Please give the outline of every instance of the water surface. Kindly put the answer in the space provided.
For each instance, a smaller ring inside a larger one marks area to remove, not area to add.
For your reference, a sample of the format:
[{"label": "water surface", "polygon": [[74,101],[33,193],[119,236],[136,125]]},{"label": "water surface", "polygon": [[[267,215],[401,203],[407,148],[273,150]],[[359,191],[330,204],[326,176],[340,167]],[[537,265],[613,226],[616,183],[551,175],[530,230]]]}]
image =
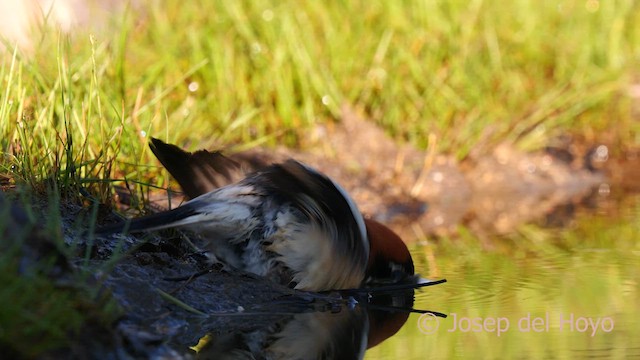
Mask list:
[{"label": "water surface", "polygon": [[425,240],[411,249],[419,271],[433,278],[447,278],[448,283],[421,290],[416,296],[415,307],[442,312],[449,315],[445,320],[412,314],[398,334],[367,352],[366,359],[533,358],[640,358],[640,238],[640,195],[631,195],[622,200],[598,199],[596,208],[577,210],[563,228],[545,228],[542,224],[524,225],[517,233],[478,240],[477,234],[463,232],[451,239]]}]

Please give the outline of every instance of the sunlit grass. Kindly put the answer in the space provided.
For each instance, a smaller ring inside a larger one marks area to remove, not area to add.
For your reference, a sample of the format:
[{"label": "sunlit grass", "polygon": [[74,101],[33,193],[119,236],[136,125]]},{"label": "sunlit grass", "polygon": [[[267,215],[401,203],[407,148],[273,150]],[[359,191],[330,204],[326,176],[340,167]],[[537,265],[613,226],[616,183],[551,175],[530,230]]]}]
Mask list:
[{"label": "sunlit grass", "polygon": [[[133,205],[141,207],[147,186],[168,186],[168,177],[147,150],[149,135],[192,149],[234,145],[247,148],[256,144],[303,146],[313,125],[340,120],[340,106],[345,103],[362,109],[368,119],[383,127],[394,139],[424,148],[433,140],[438,151],[462,159],[472,152],[480,157],[498,143],[510,142],[528,151],[545,145],[555,135],[570,132],[590,142],[604,137],[621,147],[639,145],[640,122],[633,118],[628,88],[637,80],[640,50],[640,11],[635,1],[520,1],[510,2],[466,1],[306,2],[292,1],[167,1],[155,2],[140,13],[131,11],[115,15],[107,27],[64,34],[47,25],[34,35],[34,52],[8,51],[0,55],[0,182],[5,189],[16,186],[49,194],[54,210],[63,199],[90,206],[110,200],[113,182],[125,183],[141,200]],[[76,293],[53,288],[46,277],[27,279],[13,276],[16,265],[9,252],[0,254],[0,272],[8,277],[0,304],[13,303],[11,310],[34,309],[30,316],[49,310],[51,328],[34,330],[34,334],[54,334],[47,339],[61,340],[63,332],[79,327]],[[537,227],[525,227],[507,242],[524,245],[515,249],[516,257],[555,253],[559,248]],[[483,250],[475,236],[462,227],[457,238],[437,250],[456,252],[464,245],[463,262],[438,264],[437,269],[455,269],[459,264],[477,265]],[[30,296],[37,292],[54,294],[55,304],[33,304]],[[498,272],[530,270],[504,268],[500,257],[511,249],[497,252],[495,263],[482,258]],[[586,228],[567,235],[568,247],[580,248]],[[52,229],[60,226],[60,219],[51,213]],[[57,327],[66,316],[69,327]],[[2,239],[2,247],[12,239]],[[12,326],[22,326],[19,318]]]},{"label": "sunlit grass", "polygon": [[[364,1],[319,3],[277,2],[190,2],[166,1],[148,8],[144,13],[127,12],[116,16],[109,31],[94,31],[92,36],[81,30],[70,37],[46,28],[32,55],[4,53],[0,70],[3,88],[0,123],[5,164],[15,165],[14,172],[33,182],[61,165],[63,175],[73,163],[83,180],[119,178],[161,184],[167,181],[158,168],[137,167],[141,164],[154,164],[145,146],[149,135],[192,147],[209,147],[240,143],[301,144],[312,125],[340,119],[340,106],[345,102],[364,109],[370,120],[384,127],[395,139],[426,147],[430,135],[440,151],[463,159],[472,149],[480,155],[499,142],[512,142],[527,150],[545,145],[553,135],[570,131],[593,141],[603,132],[608,132],[624,146],[633,144],[637,123],[631,119],[627,91],[634,78],[640,52],[639,12],[634,1],[598,2],[523,1],[504,4],[493,2],[388,2],[373,4]],[[65,154],[64,145],[72,137],[77,154]],[[107,191],[104,186],[97,191],[103,198]]]}]

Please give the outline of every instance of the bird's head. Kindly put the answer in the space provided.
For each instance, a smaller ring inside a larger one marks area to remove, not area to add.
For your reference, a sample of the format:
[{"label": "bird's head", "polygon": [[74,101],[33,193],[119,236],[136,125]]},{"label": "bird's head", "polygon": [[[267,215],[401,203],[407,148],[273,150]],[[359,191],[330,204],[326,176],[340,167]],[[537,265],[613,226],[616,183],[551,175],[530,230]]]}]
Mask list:
[{"label": "bird's head", "polygon": [[372,219],[365,219],[365,224],[370,247],[370,251],[365,279],[366,283],[397,283],[414,278],[414,267],[412,258],[406,245],[396,233],[386,226]]}]

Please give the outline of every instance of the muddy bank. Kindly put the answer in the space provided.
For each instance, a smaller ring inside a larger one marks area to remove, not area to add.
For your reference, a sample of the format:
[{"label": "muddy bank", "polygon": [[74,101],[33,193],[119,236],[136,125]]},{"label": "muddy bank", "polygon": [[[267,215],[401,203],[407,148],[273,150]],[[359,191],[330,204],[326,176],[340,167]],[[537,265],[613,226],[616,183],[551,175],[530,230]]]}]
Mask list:
[{"label": "muddy bank", "polygon": [[461,222],[482,233],[497,234],[512,232],[518,225],[542,218],[558,206],[579,201],[603,184],[611,184],[611,176],[604,170],[608,159],[607,148],[595,146],[579,154],[572,150],[570,140],[528,155],[507,143],[496,146],[490,153],[477,154],[473,152],[461,162],[449,157],[436,154],[432,151],[422,151],[409,145],[399,146],[381,130],[359,116],[353,109],[344,107],[341,122],[332,128],[325,127],[317,131],[316,137],[311,143],[312,151],[300,157],[334,177],[352,193],[363,210],[371,216],[387,222],[410,238],[431,234],[451,233]]},{"label": "muddy bank", "polygon": [[[362,118],[351,107],[344,107],[341,121],[317,127],[301,146],[305,150],[277,149],[256,149],[231,155],[234,159],[255,166],[292,157],[310,164],[333,178],[347,189],[364,213],[389,225],[408,240],[423,238],[427,235],[450,234],[460,224],[465,224],[477,232],[485,234],[503,234],[513,231],[519,225],[548,217],[559,207],[580,202],[586,197],[596,194],[606,195],[613,187],[628,190],[638,190],[637,158],[631,155],[623,162],[609,159],[608,147],[598,144],[589,148],[573,146],[570,137],[560,138],[555,144],[535,153],[525,153],[510,144],[500,144],[488,153],[478,154],[473,152],[461,162],[451,157],[437,154],[432,148],[423,151],[409,145],[400,145],[372,123]],[[166,193],[156,193],[153,201],[156,207],[162,209],[168,206]],[[180,194],[173,195],[173,205],[180,202]]]},{"label": "muddy bank", "polygon": [[[5,220],[0,228],[4,240],[0,244],[0,250],[15,249],[11,254],[15,262],[6,270],[15,273],[13,280],[31,288],[35,277],[48,285],[47,290],[33,295],[28,300],[45,308],[21,308],[26,313],[50,309],[47,303],[53,292],[72,299],[65,311],[78,317],[78,324],[67,327],[65,323],[55,325],[66,329],[58,346],[37,351],[28,349],[52,334],[45,334],[30,340],[7,342],[6,333],[0,332],[0,350],[15,357],[112,359],[117,358],[164,358],[187,359],[198,357],[202,359],[247,356],[254,358],[361,358],[365,350],[384,341],[403,326],[413,305],[414,291],[329,293],[310,293],[293,290],[249,274],[242,274],[210,259],[203,250],[206,240],[191,236],[188,241],[180,231],[166,231],[140,236],[123,235],[95,236],[85,229],[95,213],[91,206],[81,206],[66,202],[59,204],[62,226],[52,231],[44,226],[51,210],[49,198],[35,198],[27,205],[0,192],[0,210]],[[116,221],[110,210],[98,207],[98,223]],[[45,324],[51,321],[46,314],[39,319]]]}]

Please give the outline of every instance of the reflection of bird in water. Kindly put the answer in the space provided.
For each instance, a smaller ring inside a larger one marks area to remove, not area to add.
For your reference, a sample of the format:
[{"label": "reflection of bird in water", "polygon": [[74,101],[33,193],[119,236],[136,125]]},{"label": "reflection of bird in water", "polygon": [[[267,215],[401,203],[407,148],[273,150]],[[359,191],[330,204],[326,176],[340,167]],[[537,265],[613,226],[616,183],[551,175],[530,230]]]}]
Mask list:
[{"label": "reflection of bird in water", "polygon": [[346,310],[335,313],[329,312],[318,312],[297,314],[279,321],[263,328],[243,333],[211,334],[202,339],[196,348],[199,359],[358,359],[363,358],[366,347],[368,328],[368,320],[366,314],[361,308]]},{"label": "reflection of bird in water", "polygon": [[368,333],[367,348],[371,348],[376,346],[397,333],[407,320],[414,303],[414,290],[403,291],[386,294],[380,294],[375,296],[370,299],[367,310],[370,328]]},{"label": "reflection of bird in water", "polygon": [[[374,304],[378,309],[370,308],[366,305],[334,312],[328,311],[296,314],[282,319],[270,325],[252,331],[211,334],[205,336],[195,348],[200,359],[362,359],[366,349],[374,347],[395,334],[405,323],[409,315],[409,310],[413,305],[413,291],[405,291],[377,299]],[[381,310],[386,305],[398,307],[400,310]]]},{"label": "reflection of bird in water", "polygon": [[413,277],[414,270],[412,259],[406,246],[399,237],[383,224],[364,218],[353,201],[343,189],[329,178],[309,167],[294,160],[269,165],[256,163],[250,164],[255,171],[238,181],[234,181],[245,174],[243,165],[217,152],[199,151],[192,154],[153,138],[150,148],[192,200],[175,209],[131,220],[130,222],[104,228],[102,232],[159,230],[165,228],[182,227],[206,239],[216,257],[234,268],[257,274],[298,289],[314,291],[360,287],[365,282],[395,282]]}]

